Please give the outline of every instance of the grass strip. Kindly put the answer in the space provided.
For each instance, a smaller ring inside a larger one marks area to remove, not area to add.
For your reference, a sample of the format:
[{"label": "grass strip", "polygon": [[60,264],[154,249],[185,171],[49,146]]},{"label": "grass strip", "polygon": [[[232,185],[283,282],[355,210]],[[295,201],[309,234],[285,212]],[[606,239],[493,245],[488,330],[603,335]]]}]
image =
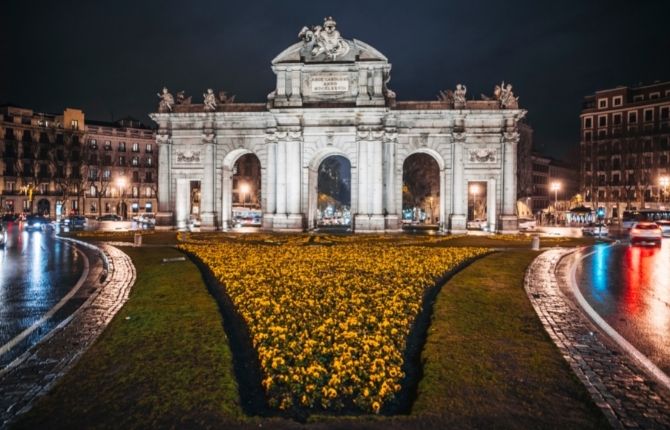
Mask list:
[{"label": "grass strip", "polygon": [[516,251],[495,254],[479,260],[454,276],[443,288],[434,304],[432,321],[422,356],[424,374],[418,388],[418,395],[411,414],[420,419],[440,423],[455,428],[559,429],[574,428],[609,428],[606,421],[544,330],[525,293],[523,283],[525,270],[538,253],[530,251]]},{"label": "grass strip", "polygon": [[15,428],[164,428],[220,427],[234,426],[244,419],[239,402],[237,386],[232,369],[232,359],[219,311],[203,282],[200,271],[189,261],[161,264],[161,259],[182,256],[180,252],[170,248],[152,248],[149,252],[144,249],[124,248],[137,268],[137,279],[129,300],[96,342],[69,373],[16,424]]}]

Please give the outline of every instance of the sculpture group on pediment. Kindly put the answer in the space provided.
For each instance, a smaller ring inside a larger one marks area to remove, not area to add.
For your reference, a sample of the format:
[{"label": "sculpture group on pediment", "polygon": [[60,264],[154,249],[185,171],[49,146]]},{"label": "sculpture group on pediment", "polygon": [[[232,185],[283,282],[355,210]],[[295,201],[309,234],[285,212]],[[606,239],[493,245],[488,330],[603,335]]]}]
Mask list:
[{"label": "sculpture group on pediment", "polygon": [[466,104],[466,97],[467,89],[466,85],[458,83],[455,90],[440,90],[438,96],[438,100],[456,108],[464,108]]},{"label": "sculpture group on pediment", "polygon": [[176,100],[176,104],[190,105],[192,97],[190,96],[186,97],[185,92],[184,90],[177,92]]},{"label": "sculpture group on pediment", "polygon": [[350,48],[348,43],[342,38],[339,32],[336,28],[336,23],[332,17],[325,17],[323,26],[318,25],[310,27],[304,26],[297,36],[310,48],[311,55],[315,57],[324,54],[333,61],[339,56],[346,55]]},{"label": "sculpture group on pediment", "polygon": [[203,92],[203,98],[204,110],[207,111],[215,111],[218,105],[216,97],[212,89],[208,88],[204,94]]}]

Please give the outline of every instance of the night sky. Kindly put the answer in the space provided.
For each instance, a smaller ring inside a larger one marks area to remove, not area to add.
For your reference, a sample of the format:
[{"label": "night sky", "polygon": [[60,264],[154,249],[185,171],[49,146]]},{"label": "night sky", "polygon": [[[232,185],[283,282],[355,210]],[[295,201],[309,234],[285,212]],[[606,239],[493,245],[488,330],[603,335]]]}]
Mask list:
[{"label": "night sky", "polygon": [[604,88],[670,79],[670,1],[509,1],[316,1],[307,2],[270,0],[224,1],[57,1],[41,2],[18,0],[3,3],[0,13],[0,103],[11,102],[45,112],[60,112],[66,107],[80,107],[90,119],[109,120],[131,115],[150,123],[147,113],[157,108],[157,93],[164,84],[174,92],[184,89],[199,104],[206,87],[226,90],[242,102],[263,102],[275,83],[269,62],[282,50],[297,41],[297,33],[303,25],[323,24],[323,17],[332,14],[343,37],[365,41],[385,54],[393,65],[390,86],[401,100],[434,100],[439,90],[454,88],[458,82],[468,86],[468,98],[491,93],[493,86],[503,80],[512,84],[535,132],[535,149],[564,158],[578,142],[578,117],[583,96]]}]

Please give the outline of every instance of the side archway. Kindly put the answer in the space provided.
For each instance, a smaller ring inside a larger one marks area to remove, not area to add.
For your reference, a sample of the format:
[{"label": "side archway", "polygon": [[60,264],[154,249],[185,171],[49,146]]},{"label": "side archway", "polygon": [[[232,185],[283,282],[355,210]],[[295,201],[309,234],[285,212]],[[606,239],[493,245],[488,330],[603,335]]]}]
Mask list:
[{"label": "side archway", "polygon": [[247,149],[240,148],[232,151],[224,157],[222,169],[222,207],[221,220],[223,229],[238,226],[247,226],[260,227],[263,213],[261,193],[262,189],[261,162],[257,154]]}]

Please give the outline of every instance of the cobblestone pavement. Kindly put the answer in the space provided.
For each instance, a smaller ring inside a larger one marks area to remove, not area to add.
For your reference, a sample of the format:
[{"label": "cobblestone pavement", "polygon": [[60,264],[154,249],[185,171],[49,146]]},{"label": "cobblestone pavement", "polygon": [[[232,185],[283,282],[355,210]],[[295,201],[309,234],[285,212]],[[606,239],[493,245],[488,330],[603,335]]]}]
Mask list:
[{"label": "cobblestone pavement", "polygon": [[525,288],[534,308],[548,333],[572,369],[585,386],[598,407],[604,412],[613,428],[620,429],[636,428],[653,429],[670,429],[670,395],[665,388],[651,379],[635,363],[632,358],[611,341],[589,320],[561,287],[568,282],[567,274],[573,258],[566,256],[575,250],[553,249],[545,252],[535,259],[526,273]]},{"label": "cobblestone pavement", "polygon": [[[126,301],[136,276],[135,269],[129,257],[116,248],[105,244],[97,245],[103,253],[102,259],[105,270],[92,271],[86,283],[93,290],[88,299],[75,313],[56,328],[39,343],[0,372],[0,428],[6,428],[16,416],[27,411],[37,398],[48,392],[55,382],[71,368],[99,335]],[[92,246],[75,240],[81,246]]]}]

